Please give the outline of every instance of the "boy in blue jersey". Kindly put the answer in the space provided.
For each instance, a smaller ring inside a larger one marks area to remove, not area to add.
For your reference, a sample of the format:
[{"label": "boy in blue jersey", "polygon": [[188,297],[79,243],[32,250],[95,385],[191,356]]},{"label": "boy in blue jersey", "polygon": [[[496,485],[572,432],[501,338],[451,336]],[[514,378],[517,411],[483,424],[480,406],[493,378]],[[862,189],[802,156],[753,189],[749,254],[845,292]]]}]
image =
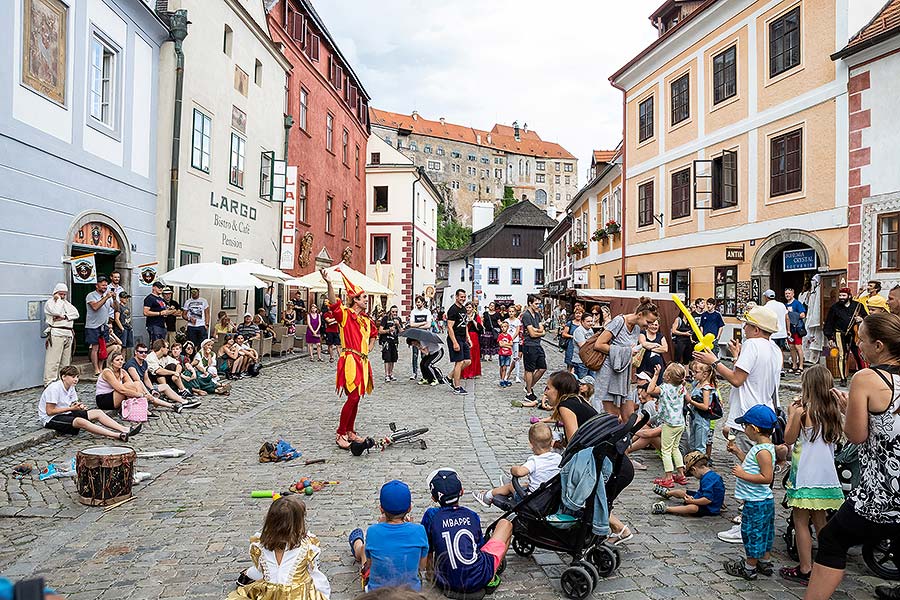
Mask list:
[{"label": "boy in blue jersey", "polygon": [[350,533],[349,542],[354,558],[362,565],[361,571],[366,592],[388,586],[407,586],[416,591],[421,591],[420,571],[424,569],[429,547],[429,543],[424,528],[420,525],[406,521],[411,507],[411,495],[408,485],[398,480],[392,480],[381,487],[380,494],[380,505],[382,516],[379,522],[368,527],[365,538],[360,527]]},{"label": "boy in blue jersey", "polygon": [[421,522],[427,533],[429,548],[429,560],[438,587],[456,592],[472,592],[486,588],[494,588],[500,583],[497,571],[507,551],[512,535],[512,523],[504,519],[499,521],[490,539],[485,542],[478,514],[468,508],[458,505],[464,489],[454,469],[444,468],[433,472],[428,479],[432,499],[440,505],[427,510]]}]

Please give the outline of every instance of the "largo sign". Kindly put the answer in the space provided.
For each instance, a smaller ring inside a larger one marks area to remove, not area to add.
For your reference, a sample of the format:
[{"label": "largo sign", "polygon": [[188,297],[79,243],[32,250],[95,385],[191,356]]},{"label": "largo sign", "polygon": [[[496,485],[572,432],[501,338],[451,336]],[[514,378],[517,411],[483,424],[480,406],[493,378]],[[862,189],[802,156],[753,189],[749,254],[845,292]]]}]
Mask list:
[{"label": "largo sign", "polygon": [[296,213],[297,201],[296,197],[297,167],[293,166],[286,167],[284,201],[282,207],[281,230],[281,254],[279,260],[279,269],[289,269],[294,266],[295,258],[296,232]]},{"label": "largo sign", "polygon": [[[235,249],[243,248],[243,237],[250,235],[252,230],[252,222],[257,220],[257,208],[234,199],[230,199],[223,195],[217,198],[214,192],[210,192],[210,206],[218,210],[213,215],[213,226],[222,230],[221,237],[222,246]],[[239,234],[239,237],[234,234]]]}]

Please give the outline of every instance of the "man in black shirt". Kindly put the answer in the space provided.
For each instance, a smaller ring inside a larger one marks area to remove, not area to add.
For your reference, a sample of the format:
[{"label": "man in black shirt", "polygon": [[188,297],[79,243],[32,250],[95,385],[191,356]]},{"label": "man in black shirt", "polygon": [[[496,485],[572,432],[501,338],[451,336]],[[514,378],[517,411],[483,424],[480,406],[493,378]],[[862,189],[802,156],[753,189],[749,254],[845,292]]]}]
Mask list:
[{"label": "man in black shirt", "polygon": [[456,394],[467,394],[466,390],[460,384],[461,373],[471,362],[470,350],[467,329],[468,317],[465,309],[466,293],[462,288],[455,291],[455,303],[447,310],[447,342],[451,362],[454,363],[451,373],[452,385]]},{"label": "man in black shirt", "polygon": [[146,325],[150,342],[151,343],[157,339],[164,339],[166,336],[166,330],[165,317],[169,314],[166,302],[162,296],[164,285],[157,281],[152,284],[152,292],[146,296],[143,302],[143,314],[146,319]]},{"label": "man in black shirt", "polygon": [[531,403],[536,403],[537,399],[533,389],[545,373],[547,366],[545,354],[542,345],[542,340],[545,333],[541,315],[541,299],[538,295],[529,294],[527,298],[527,308],[521,317],[524,341],[522,349],[525,374],[525,386],[526,400]]},{"label": "man in black shirt", "polygon": [[167,340],[170,345],[174,343],[177,330],[177,315],[182,314],[182,308],[179,302],[173,299],[173,292],[170,287],[166,287],[163,291],[163,298],[168,308],[167,314],[164,317],[167,334]]},{"label": "man in black shirt", "polygon": [[837,301],[830,307],[824,323],[824,335],[829,343],[829,347],[838,347],[839,355],[839,368],[841,372],[841,384],[846,386],[849,367],[847,358],[849,353],[853,354],[858,369],[862,368],[863,364],[856,341],[856,327],[862,320],[865,313],[861,304],[852,298],[851,288],[840,288]]},{"label": "man in black shirt", "polygon": [[385,375],[385,382],[395,381],[393,374],[393,370],[394,366],[398,360],[398,338],[401,325],[398,313],[398,307],[395,305],[390,308],[388,313],[381,319],[379,330],[380,339],[382,346],[382,359],[384,363]]}]

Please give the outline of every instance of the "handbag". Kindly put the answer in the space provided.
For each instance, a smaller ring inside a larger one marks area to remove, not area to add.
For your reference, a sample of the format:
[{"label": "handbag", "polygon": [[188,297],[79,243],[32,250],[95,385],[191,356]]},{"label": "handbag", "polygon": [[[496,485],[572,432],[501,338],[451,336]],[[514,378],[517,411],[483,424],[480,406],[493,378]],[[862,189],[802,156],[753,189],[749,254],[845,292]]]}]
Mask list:
[{"label": "handbag", "polygon": [[[585,341],[578,350],[582,362],[589,370],[598,371],[604,363],[608,355],[595,349],[595,343],[605,330],[601,329]],[[613,341],[624,327],[624,321],[619,331],[612,335]]]},{"label": "handbag", "polygon": [[102,361],[108,358],[108,353],[107,346],[105,338],[101,335],[98,340],[98,359]]},{"label": "handbag", "polygon": [[148,400],[144,397],[136,397],[132,398],[126,398],[121,405],[121,411],[122,419],[132,422],[146,422],[148,419]]}]

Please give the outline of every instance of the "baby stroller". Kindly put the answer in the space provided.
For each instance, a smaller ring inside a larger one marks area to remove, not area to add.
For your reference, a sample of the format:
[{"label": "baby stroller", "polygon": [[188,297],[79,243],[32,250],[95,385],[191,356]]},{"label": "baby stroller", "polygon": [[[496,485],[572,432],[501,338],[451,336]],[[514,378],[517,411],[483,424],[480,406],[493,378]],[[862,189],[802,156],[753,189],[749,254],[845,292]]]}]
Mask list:
[{"label": "baby stroller", "polygon": [[[494,504],[506,512],[489,527],[487,535],[491,533],[499,520],[514,515],[511,548],[520,556],[529,557],[537,547],[572,555],[572,563],[561,575],[562,592],[569,598],[581,600],[589,596],[602,577],[607,577],[615,571],[620,562],[618,549],[605,543],[605,537],[594,534],[592,530],[593,511],[595,491],[591,493],[581,514],[569,521],[548,520],[547,516],[556,515],[561,509],[562,477],[558,474],[527,495],[515,477],[512,482],[519,500],[494,499]],[[644,426],[649,419],[647,412],[633,415],[626,424],[619,423],[616,417],[605,414],[598,415],[582,425],[568,443],[561,460],[561,468],[581,450],[592,448],[598,481],[602,481],[601,469],[605,458],[613,464],[611,474],[605,484],[608,511],[612,511],[612,503],[619,492],[630,483],[633,473],[629,468],[622,474],[625,455],[632,434]]]},{"label": "baby stroller", "polygon": [[[886,538],[876,543],[863,545],[862,554],[864,561],[869,569],[880,578],[888,580],[900,580],[900,542]],[[858,454],[858,445],[846,443],[837,448],[835,454],[835,465],[838,477],[845,496],[858,485],[860,474],[860,468]],[[798,554],[796,542],[795,528],[790,512],[786,518],[787,525],[783,536],[789,556],[794,560],[798,560]],[[784,475],[782,483],[786,490],[790,472]],[[781,505],[787,509],[787,496],[785,495]],[[833,512],[829,510],[828,519],[832,516]]]}]

